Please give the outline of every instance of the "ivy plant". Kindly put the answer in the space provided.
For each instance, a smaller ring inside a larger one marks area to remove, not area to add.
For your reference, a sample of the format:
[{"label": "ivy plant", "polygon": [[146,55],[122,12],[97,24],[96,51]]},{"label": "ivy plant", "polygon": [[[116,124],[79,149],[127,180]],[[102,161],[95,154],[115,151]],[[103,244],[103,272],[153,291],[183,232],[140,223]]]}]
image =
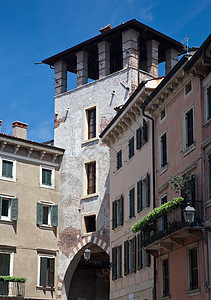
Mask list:
[{"label": "ivy plant", "polygon": [[19,277],[5,276],[0,276],[0,281],[15,282],[22,282],[22,283],[26,282],[27,279],[24,277]]},{"label": "ivy plant", "polygon": [[144,217],[135,224],[132,226],[132,230],[134,233],[138,232],[142,230],[151,223],[155,221],[157,218],[161,217],[175,209],[180,206],[181,206],[184,201],[185,200],[181,197],[178,197],[166,203],[165,203],[159,207],[156,208],[146,216]]}]

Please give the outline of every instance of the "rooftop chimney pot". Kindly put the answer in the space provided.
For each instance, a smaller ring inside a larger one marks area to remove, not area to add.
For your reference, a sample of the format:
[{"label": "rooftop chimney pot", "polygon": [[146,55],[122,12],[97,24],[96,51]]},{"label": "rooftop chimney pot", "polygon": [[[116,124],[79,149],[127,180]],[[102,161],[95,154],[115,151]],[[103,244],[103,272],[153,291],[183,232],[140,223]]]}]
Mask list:
[{"label": "rooftop chimney pot", "polygon": [[101,34],[108,31],[112,29],[112,26],[109,24],[105,26],[98,30],[101,32]]},{"label": "rooftop chimney pot", "polygon": [[27,132],[28,124],[18,121],[14,121],[13,123],[12,121],[13,135],[15,137],[21,138],[23,139],[27,139]]}]

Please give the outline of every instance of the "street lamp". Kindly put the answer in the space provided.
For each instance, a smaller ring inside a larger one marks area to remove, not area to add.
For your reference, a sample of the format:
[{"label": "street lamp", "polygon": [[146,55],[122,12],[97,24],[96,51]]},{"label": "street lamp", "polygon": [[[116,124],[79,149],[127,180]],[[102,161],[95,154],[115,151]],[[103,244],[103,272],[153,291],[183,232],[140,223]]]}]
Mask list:
[{"label": "street lamp", "polygon": [[86,261],[90,260],[91,254],[91,249],[90,251],[87,247],[87,249],[85,249],[84,253],[84,257],[85,261]]},{"label": "street lamp", "polygon": [[185,222],[189,223],[193,223],[194,222],[195,210],[193,207],[191,207],[189,203],[188,203],[186,208],[183,210],[183,214],[185,221]]}]

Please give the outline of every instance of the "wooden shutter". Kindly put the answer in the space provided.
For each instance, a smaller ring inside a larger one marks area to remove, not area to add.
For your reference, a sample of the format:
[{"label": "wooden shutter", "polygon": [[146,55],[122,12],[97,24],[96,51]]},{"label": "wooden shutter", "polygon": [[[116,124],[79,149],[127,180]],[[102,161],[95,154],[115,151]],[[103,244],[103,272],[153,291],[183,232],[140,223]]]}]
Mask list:
[{"label": "wooden shutter", "polygon": [[141,139],[142,135],[142,131],[141,127],[137,129],[136,132],[136,149],[140,149],[142,146],[142,137]]},{"label": "wooden shutter", "polygon": [[50,268],[49,273],[49,280],[48,285],[52,287],[54,286],[54,276],[55,262],[55,258],[50,258],[49,261],[50,259],[49,266],[49,270]]},{"label": "wooden shutter", "polygon": [[11,201],[11,220],[13,221],[17,221],[18,219],[18,198],[13,198]]},{"label": "wooden shutter", "polygon": [[124,221],[124,200],[123,195],[121,195],[120,200],[120,225],[123,225]]},{"label": "wooden shutter", "polygon": [[142,260],[141,245],[141,234],[140,232],[137,236],[137,245],[138,243],[137,248],[137,252],[138,260],[137,258],[138,262],[138,270],[140,270],[142,265]]},{"label": "wooden shutter", "polygon": [[1,217],[2,205],[2,197],[0,197],[0,219]]},{"label": "wooden shutter", "polygon": [[88,110],[88,139],[90,139],[96,137],[96,108],[92,108],[94,109]]},{"label": "wooden shutter", "polygon": [[50,186],[52,185],[52,179],[51,181],[52,177],[52,171],[50,170],[46,170],[46,178],[47,176],[46,180],[46,184]]},{"label": "wooden shutter", "polygon": [[87,194],[91,194],[96,192],[96,163],[95,162],[87,164]]},{"label": "wooden shutter", "polygon": [[40,286],[44,286],[44,288],[47,284],[47,257],[41,257],[40,260]]},{"label": "wooden shutter", "polygon": [[128,241],[124,241],[124,273],[125,277],[129,272],[129,270],[128,266],[129,268],[128,261]]},{"label": "wooden shutter", "polygon": [[51,208],[51,226],[55,226],[54,227],[58,226],[58,205],[52,205]]},{"label": "wooden shutter", "polygon": [[149,208],[150,204],[150,175],[151,174],[147,173],[147,188],[146,195],[147,199],[146,200],[146,204]]},{"label": "wooden shutter", "polygon": [[142,181],[141,179],[138,183],[137,181],[137,212],[140,212],[142,209]]},{"label": "wooden shutter", "polygon": [[115,280],[117,277],[116,266],[117,268],[116,263],[117,259],[116,258],[116,251],[117,253],[116,248],[115,246],[113,249],[112,247],[112,280]]},{"label": "wooden shutter", "polygon": [[116,201],[113,201],[112,204],[112,229],[114,230],[115,229],[117,225],[116,218]]},{"label": "wooden shutter", "polygon": [[132,250],[133,257],[132,260],[133,258],[132,262],[133,262],[132,268],[133,272],[136,272],[136,236],[134,236],[132,240]]},{"label": "wooden shutter", "polygon": [[42,225],[43,223],[43,204],[38,202],[37,205],[37,225]]},{"label": "wooden shutter", "polygon": [[145,119],[143,119],[143,144],[147,143],[148,139],[147,126],[147,121],[146,123]]}]

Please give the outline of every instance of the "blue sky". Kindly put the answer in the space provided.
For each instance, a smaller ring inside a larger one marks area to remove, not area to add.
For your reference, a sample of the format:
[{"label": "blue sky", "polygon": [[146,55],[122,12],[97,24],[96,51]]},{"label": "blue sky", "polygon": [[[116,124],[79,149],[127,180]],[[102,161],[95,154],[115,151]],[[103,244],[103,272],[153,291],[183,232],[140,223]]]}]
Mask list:
[{"label": "blue sky", "polygon": [[200,46],[209,34],[211,26],[211,9],[210,0],[199,1],[195,0],[178,1],[164,0],[88,0],[0,0],[0,37],[1,41],[0,52],[1,61],[0,66],[0,120],[2,120],[2,133],[12,134],[12,128],[11,123],[16,120],[28,123],[28,138],[40,142],[53,139],[54,93],[54,71],[46,65],[34,65],[42,60],[92,37],[99,34],[99,29],[108,24],[114,27],[131,19],[135,19],[181,42],[189,35],[189,46]]}]

